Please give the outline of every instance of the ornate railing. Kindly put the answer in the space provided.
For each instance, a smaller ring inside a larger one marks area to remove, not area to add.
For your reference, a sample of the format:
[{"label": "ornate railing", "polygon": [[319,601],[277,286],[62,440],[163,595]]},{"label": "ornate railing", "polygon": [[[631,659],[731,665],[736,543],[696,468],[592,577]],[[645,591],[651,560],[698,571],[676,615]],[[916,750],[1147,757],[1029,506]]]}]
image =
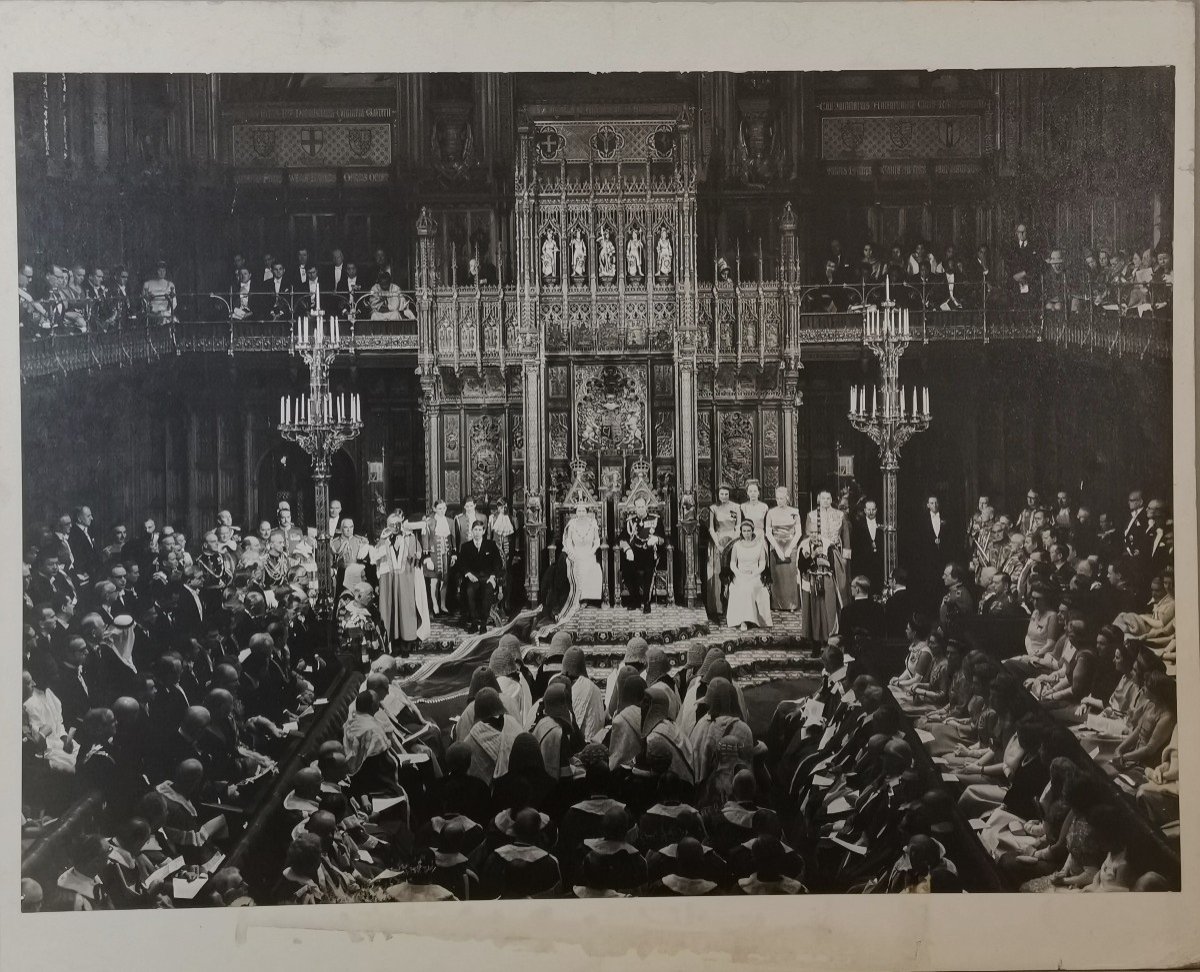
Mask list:
[{"label": "ornate railing", "polygon": [[[881,286],[765,283],[704,285],[688,299],[671,292],[648,302],[644,294],[598,292],[534,297],[539,343],[548,354],[622,355],[632,353],[672,353],[679,319],[695,319],[699,356],[710,361],[748,363],[801,358],[808,347],[853,345],[862,342],[862,302],[873,300]],[[1096,353],[1139,358],[1167,359],[1171,352],[1170,303],[1136,306],[1118,295],[1112,302],[1072,298],[1037,300],[1029,307],[989,306],[964,283],[951,307],[945,290],[906,285],[891,289],[892,297],[909,305],[914,342],[1031,340]],[[130,365],[186,354],[289,353],[291,345],[287,321],[230,321],[224,301],[211,295],[181,295],[180,305],[196,309],[197,317],[161,324],[128,319],[109,329],[67,334],[58,328],[21,341],[22,380]],[[502,366],[520,353],[520,314],[515,287],[439,287],[430,296],[425,341],[437,365],[450,368]],[[396,321],[361,318],[343,325],[353,354],[417,352],[422,321],[417,301],[413,300],[413,318]]]}]

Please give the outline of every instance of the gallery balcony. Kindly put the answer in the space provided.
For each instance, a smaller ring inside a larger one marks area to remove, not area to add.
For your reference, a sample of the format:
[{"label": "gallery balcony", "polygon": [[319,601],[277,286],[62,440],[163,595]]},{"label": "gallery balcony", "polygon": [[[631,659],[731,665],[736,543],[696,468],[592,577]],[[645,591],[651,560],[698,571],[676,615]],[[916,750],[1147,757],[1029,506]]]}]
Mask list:
[{"label": "gallery balcony", "polygon": [[[674,293],[645,298],[630,292],[543,293],[532,297],[538,329],[532,340],[521,341],[516,287],[437,287],[424,302],[405,294],[400,320],[374,320],[369,312],[343,324],[352,355],[368,357],[430,355],[436,366],[456,369],[504,366],[532,349],[551,356],[672,355],[681,319],[694,322],[697,360],[714,364],[748,364],[848,356],[863,341],[863,303],[875,303],[887,296],[909,309],[914,343],[1036,342],[1092,354],[1166,361],[1171,353],[1171,304],[1166,301],[1129,304],[1123,291],[1107,299],[1081,300],[1064,292],[1060,298],[1038,299],[1023,307],[1002,306],[975,297],[965,284],[950,303],[943,288],[935,293],[904,285],[885,295],[880,286],[809,284],[702,284],[689,301]],[[179,294],[174,319],[160,322],[143,312],[101,315],[85,302],[76,307],[77,318],[61,312],[49,327],[22,326],[20,361],[22,381],[132,365],[191,354],[257,355],[286,354],[291,349],[289,319],[230,320],[228,299],[209,294]]]}]

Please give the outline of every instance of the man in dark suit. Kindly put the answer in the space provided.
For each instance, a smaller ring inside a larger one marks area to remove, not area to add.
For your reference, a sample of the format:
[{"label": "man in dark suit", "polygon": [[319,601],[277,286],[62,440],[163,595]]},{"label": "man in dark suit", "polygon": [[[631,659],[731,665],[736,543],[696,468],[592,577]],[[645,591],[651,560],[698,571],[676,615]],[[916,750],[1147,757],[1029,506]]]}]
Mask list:
[{"label": "man in dark suit", "polygon": [[885,606],[885,632],[888,637],[905,637],[905,627],[917,609],[917,599],[914,594],[907,586],[909,577],[906,568],[897,566],[893,573],[893,585]]},{"label": "man in dark suit", "polygon": [[927,500],[926,513],[921,517],[917,546],[918,562],[920,566],[919,595],[923,597],[931,611],[940,601],[943,587],[941,580],[943,568],[953,554],[953,532],[941,513],[939,498],[931,494]]},{"label": "man in dark suit", "polygon": [[863,575],[853,577],[850,585],[851,599],[842,609],[839,619],[838,633],[843,639],[847,639],[849,648],[853,651],[854,642],[859,636],[876,637],[882,636],[885,628],[885,616],[883,607],[871,598],[871,585],[869,579]]},{"label": "man in dark suit", "polygon": [[1147,526],[1145,534],[1137,547],[1136,556],[1139,562],[1140,576],[1146,580],[1161,575],[1165,570],[1173,566],[1173,539],[1167,527],[1168,512],[1165,502],[1159,499],[1152,499],[1146,507]]},{"label": "man in dark suit", "polygon": [[69,543],[75,559],[77,576],[89,578],[93,581],[97,580],[96,571],[98,564],[97,552],[94,540],[90,533],[90,527],[93,521],[93,514],[89,507],[81,506],[74,509],[72,516],[72,524],[68,536]]},{"label": "man in dark suit", "polygon": [[1148,528],[1148,519],[1144,503],[1143,492],[1139,489],[1134,489],[1128,496],[1129,515],[1123,530],[1125,552],[1136,557],[1138,551],[1144,547],[1147,538]]},{"label": "man in dark suit", "polygon": [[1044,265],[1039,253],[1029,240],[1026,225],[1018,224],[1016,228],[1016,240],[1006,255],[1005,264],[1010,283],[1010,295],[1013,306],[1020,307],[1038,307],[1041,299],[1041,275]]},{"label": "man in dark suit", "polygon": [[342,249],[334,249],[331,253],[331,263],[321,272],[319,277],[322,294],[327,311],[332,314],[344,315],[344,311],[339,308],[336,299],[339,295],[344,295],[346,291],[347,273],[347,267]]},{"label": "man in dark suit", "polygon": [[459,547],[457,558],[457,568],[462,587],[462,600],[468,633],[481,632],[486,629],[491,607],[495,597],[502,565],[502,559],[498,548],[492,540],[485,538],[485,523],[481,520],[475,520],[472,525],[470,539]]},{"label": "man in dark suit", "polygon": [[79,728],[86,713],[93,705],[93,688],[89,677],[84,670],[85,662],[89,655],[86,640],[79,636],[72,636],[57,654],[58,671],[51,687],[61,702],[64,726],[69,730]]},{"label": "man in dark suit", "polygon": [[883,545],[884,539],[883,528],[877,517],[877,502],[869,499],[864,502],[862,517],[853,519],[851,527],[851,538],[852,562],[855,570],[869,580],[872,592],[881,592],[883,585]]},{"label": "man in dark suit", "polygon": [[271,278],[263,283],[263,292],[258,295],[258,302],[254,309],[254,318],[262,320],[279,320],[291,318],[291,292],[292,286],[285,273],[284,264],[276,260],[271,269]]},{"label": "man in dark suit", "polygon": [[194,565],[185,570],[183,583],[178,587],[177,608],[174,615],[176,636],[199,638],[202,634],[206,613],[201,592],[204,586],[205,574],[201,567]]}]

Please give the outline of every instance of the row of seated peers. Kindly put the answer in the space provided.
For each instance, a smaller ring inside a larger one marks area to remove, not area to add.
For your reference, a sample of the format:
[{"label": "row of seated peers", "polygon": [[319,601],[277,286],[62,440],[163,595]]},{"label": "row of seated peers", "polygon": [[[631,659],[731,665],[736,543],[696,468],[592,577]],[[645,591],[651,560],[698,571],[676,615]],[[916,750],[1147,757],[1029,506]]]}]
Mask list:
[{"label": "row of seated peers", "polygon": [[[982,650],[973,650],[935,629],[927,639],[939,669],[932,681],[913,677],[908,670],[891,680],[891,689],[906,714],[916,720],[917,736],[948,779],[962,789],[957,805],[995,860],[1006,887],[1027,891],[1082,889],[1093,891],[1151,890],[1166,887],[1169,878],[1148,868],[1131,849],[1129,808],[1122,808],[1117,790],[1106,784],[1067,727],[1036,706],[1017,678]],[[1141,663],[1134,662],[1139,652],[1124,642],[1119,653],[1123,685],[1142,681],[1146,665],[1161,669],[1149,678],[1158,693],[1169,681],[1155,655],[1143,649]],[[1144,671],[1134,676],[1135,664]]]},{"label": "row of seated peers", "polygon": [[[837,845],[820,839],[821,824],[793,782],[797,746],[829,753],[829,769],[854,797],[844,839],[857,832],[872,850],[855,873],[885,890],[958,888],[952,867],[942,865],[937,834],[948,818],[948,802],[925,792],[902,745],[879,745],[876,731],[895,736],[898,710],[878,710],[883,688],[866,679],[851,691],[836,643],[826,648],[827,675],[815,696],[828,704],[828,717],[778,715],[767,741],[756,741],[745,717],[749,710],[722,651],[691,646],[684,668],[672,673],[663,652],[636,638],[604,687],[589,679],[583,654],[560,632],[538,676],[525,671],[515,639],[504,642],[472,679],[469,703],[450,733],[435,731],[404,693],[392,657],[379,657],[337,740],[326,741],[294,779],[271,831],[278,852],[270,880],[253,889],[221,868],[207,839],[200,851],[181,850],[186,868],[215,866],[213,875],[184,870],[185,887],[198,885],[191,900],[203,904],[364,900],[638,894],[788,894],[846,888]],[[86,835],[59,889],[86,886],[89,906],[122,907],[106,886],[111,877],[97,853],[132,854],[136,872],[150,875],[142,819],[157,835],[163,824],[152,793],[125,814],[111,818],[101,846]],[[186,800],[205,784],[202,769],[180,764],[170,784]],[[161,888],[142,885],[138,905],[166,904]],[[54,895],[55,907],[79,906],[79,898]],[[154,839],[149,854],[176,835],[170,831]],[[177,829],[185,836],[196,829],[186,818]]]}]

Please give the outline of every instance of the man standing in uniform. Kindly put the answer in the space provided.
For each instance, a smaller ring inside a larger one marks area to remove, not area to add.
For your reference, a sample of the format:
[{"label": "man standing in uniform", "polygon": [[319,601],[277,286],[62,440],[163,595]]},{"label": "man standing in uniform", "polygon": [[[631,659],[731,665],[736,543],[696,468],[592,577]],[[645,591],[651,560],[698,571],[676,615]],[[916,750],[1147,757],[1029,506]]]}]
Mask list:
[{"label": "man standing in uniform", "polygon": [[627,517],[620,547],[624,554],[623,571],[631,600],[630,608],[635,610],[640,606],[644,614],[650,614],[654,575],[658,560],[659,550],[667,542],[659,515],[649,513],[646,500],[640,497],[634,501],[634,512]]},{"label": "man standing in uniform", "polygon": [[277,529],[285,536],[285,547],[290,555],[296,543],[304,539],[304,533],[293,523],[290,505],[287,501],[280,501],[277,507]]}]

